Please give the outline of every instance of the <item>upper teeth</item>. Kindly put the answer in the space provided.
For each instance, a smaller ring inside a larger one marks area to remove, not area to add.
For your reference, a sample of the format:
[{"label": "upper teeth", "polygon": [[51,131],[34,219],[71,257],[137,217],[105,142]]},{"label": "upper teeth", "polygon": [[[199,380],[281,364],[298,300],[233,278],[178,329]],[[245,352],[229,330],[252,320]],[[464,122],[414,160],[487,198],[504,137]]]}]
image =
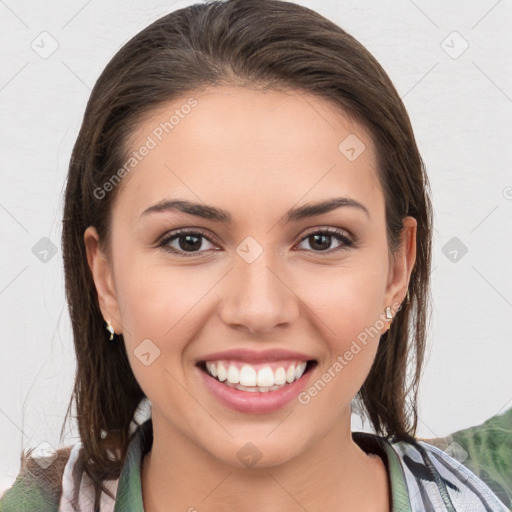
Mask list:
[{"label": "upper teeth", "polygon": [[303,374],[307,365],[305,361],[293,363],[288,365],[278,367],[274,370],[269,366],[261,367],[257,369],[251,365],[246,363],[239,369],[236,365],[221,361],[212,362],[210,361],[205,363],[208,372],[222,382],[226,380],[230,383],[245,386],[261,386],[268,387],[276,385],[283,385],[288,382],[291,383],[295,380],[299,379]]}]

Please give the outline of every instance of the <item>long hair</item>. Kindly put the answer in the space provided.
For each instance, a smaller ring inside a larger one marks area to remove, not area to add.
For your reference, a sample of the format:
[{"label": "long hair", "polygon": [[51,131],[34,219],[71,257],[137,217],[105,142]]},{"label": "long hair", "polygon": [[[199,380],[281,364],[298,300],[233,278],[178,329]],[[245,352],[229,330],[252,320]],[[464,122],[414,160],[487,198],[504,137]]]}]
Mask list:
[{"label": "long hair", "polygon": [[411,440],[415,434],[417,425],[417,396],[429,319],[432,216],[428,181],[406,110],[392,82],[374,57],[355,39],[334,23],[308,8],[277,0],[230,0],[201,3],[177,10],[157,20],[126,43],[107,65],[92,90],[71,158],[65,193],[62,246],[66,293],[72,324],[77,361],[76,379],[66,419],[74,399],[80,437],[83,444],[82,462],[97,491],[103,488],[102,481],[119,477],[131,436],[134,414],[145,397],[129,365],[122,335],[116,343],[109,343],[85,249],[83,237],[85,229],[92,225],[97,229],[102,247],[109,254],[112,203],[118,187],[99,198],[94,192],[122,167],[128,152],[127,141],[143,118],[166,102],[209,86],[236,85],[260,89],[292,89],[316,95],[360,122],[369,130],[376,148],[379,180],[384,192],[387,239],[391,254],[399,247],[403,216],[413,216],[417,221],[417,257],[411,276],[407,297],[389,329],[381,338],[372,368],[357,396],[376,432],[396,440]]}]

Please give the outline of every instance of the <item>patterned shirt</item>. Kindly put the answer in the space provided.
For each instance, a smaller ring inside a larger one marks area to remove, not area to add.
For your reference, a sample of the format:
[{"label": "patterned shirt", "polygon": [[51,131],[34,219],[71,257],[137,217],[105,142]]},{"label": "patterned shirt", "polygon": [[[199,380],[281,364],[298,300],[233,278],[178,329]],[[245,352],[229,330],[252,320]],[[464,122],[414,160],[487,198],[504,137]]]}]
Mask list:
[{"label": "patterned shirt", "polygon": [[[365,452],[379,455],[386,466],[392,501],[391,512],[507,512],[507,507],[483,480],[479,478],[467,467],[439,448],[419,439],[413,443],[403,442],[391,442],[387,438],[364,432],[352,432],[353,439]],[[0,500],[0,512],[95,512],[93,487],[89,478],[77,464],[77,457],[82,444],[78,442],[71,447],[62,475],[62,488],[58,495],[49,493],[41,479],[29,481],[19,476],[15,483]],[[141,469],[144,456],[151,449],[153,438],[152,422],[150,417],[137,428],[131,440],[119,479],[112,481],[106,481],[106,485],[115,497],[115,501],[103,492],[101,496],[100,512],[143,512],[141,481]],[[78,497],[78,509],[71,504]],[[437,439],[438,444],[444,440]]]}]

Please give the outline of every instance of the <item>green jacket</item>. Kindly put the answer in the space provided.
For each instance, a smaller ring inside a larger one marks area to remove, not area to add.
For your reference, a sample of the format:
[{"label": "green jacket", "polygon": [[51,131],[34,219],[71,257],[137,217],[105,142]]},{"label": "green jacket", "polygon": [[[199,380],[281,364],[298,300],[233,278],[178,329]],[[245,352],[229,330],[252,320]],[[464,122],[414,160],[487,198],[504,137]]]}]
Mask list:
[{"label": "green jacket", "polygon": [[502,414],[494,416],[481,425],[458,431],[445,437],[428,439],[423,440],[454,456],[489,486],[505,505],[512,511],[512,407]]}]

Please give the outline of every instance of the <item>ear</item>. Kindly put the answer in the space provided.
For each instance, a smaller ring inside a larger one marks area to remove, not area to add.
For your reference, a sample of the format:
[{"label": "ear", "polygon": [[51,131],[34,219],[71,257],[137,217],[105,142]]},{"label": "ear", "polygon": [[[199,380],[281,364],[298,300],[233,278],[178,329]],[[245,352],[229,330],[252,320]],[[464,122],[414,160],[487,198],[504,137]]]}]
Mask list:
[{"label": "ear", "polygon": [[119,308],[115,289],[111,266],[107,257],[101,249],[99,241],[99,236],[96,230],[93,226],[89,226],[84,233],[84,239],[86,250],[88,263],[91,271],[98,295],[98,299],[100,308],[105,321],[110,320],[115,333],[120,334],[122,330],[121,316],[119,312]]},{"label": "ear", "polygon": [[390,257],[390,264],[383,308],[383,312],[387,306],[391,306],[393,317],[406,296],[410,278],[416,259],[416,244],[417,222],[415,218],[409,216],[402,219],[403,227],[400,235],[401,241],[400,246]]}]

